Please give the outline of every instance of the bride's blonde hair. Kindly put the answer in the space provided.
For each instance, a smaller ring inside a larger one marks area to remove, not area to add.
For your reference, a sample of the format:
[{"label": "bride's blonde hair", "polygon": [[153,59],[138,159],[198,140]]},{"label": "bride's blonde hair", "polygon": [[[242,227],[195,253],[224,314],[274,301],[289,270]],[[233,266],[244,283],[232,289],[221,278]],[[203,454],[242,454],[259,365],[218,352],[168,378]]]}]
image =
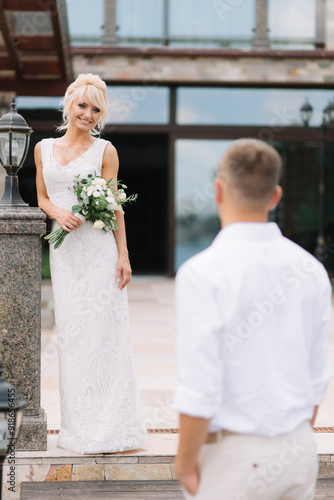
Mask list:
[{"label": "bride's blonde hair", "polygon": [[63,109],[62,113],[63,117],[63,122],[57,129],[57,131],[67,130],[69,123],[69,113],[71,106],[76,99],[80,101],[85,99],[89,101],[89,103],[98,108],[103,112],[97,126],[90,130],[90,134],[94,136],[99,135],[105,125],[107,118],[107,110],[108,106],[107,93],[107,88],[105,83],[98,75],[88,74],[80,74],[77,78],[67,89],[61,104],[63,105]]}]

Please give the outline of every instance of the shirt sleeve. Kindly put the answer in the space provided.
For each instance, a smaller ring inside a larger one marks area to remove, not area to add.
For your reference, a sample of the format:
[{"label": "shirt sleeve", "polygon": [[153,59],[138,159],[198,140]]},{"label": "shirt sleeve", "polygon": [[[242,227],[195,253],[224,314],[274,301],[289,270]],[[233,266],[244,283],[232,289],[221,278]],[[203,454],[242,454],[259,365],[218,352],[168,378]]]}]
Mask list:
[{"label": "shirt sleeve", "polygon": [[332,306],[331,298],[332,296],[332,288],[326,272],[324,270],[321,291],[318,297],[317,306],[317,312],[316,321],[314,325],[314,339],[310,355],[310,362],[311,380],[313,391],[313,404],[316,406],[322,403],[325,397],[327,388],[331,377],[331,360],[329,340]]},{"label": "shirt sleeve", "polygon": [[213,292],[208,283],[195,268],[188,263],[178,271],[176,279],[177,346],[177,360],[179,380],[179,384],[174,398],[173,407],[183,414],[195,417],[210,419],[215,413],[222,399],[223,364],[221,352],[221,339],[222,321]]}]

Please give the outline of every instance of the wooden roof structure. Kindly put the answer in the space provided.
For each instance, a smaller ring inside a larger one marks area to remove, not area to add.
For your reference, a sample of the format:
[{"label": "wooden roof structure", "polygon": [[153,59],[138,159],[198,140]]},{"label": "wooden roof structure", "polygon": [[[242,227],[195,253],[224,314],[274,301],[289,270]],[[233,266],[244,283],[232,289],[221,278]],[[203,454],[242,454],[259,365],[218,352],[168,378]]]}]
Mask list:
[{"label": "wooden roof structure", "polygon": [[72,69],[71,65],[67,19],[66,4],[65,0],[0,0],[0,92],[10,91],[22,95],[62,95],[66,87],[72,79]]}]

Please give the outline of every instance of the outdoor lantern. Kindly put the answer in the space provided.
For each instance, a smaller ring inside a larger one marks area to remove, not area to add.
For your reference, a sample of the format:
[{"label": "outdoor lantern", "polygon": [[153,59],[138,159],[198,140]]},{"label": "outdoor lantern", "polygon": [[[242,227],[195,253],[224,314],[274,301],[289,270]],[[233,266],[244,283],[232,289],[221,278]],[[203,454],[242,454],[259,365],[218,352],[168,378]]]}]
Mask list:
[{"label": "outdoor lantern", "polygon": [[326,124],[334,125],[334,102],[332,101],[333,102],[329,102],[329,103],[323,111],[323,122]]},{"label": "outdoor lantern", "polygon": [[21,397],[15,388],[5,380],[3,376],[2,362],[0,359],[0,498],[1,500],[2,482],[2,465],[11,445],[13,445],[14,441],[18,436],[22,422],[23,414],[23,409],[27,404]]},{"label": "outdoor lantern", "polygon": [[306,101],[302,107],[300,109],[301,116],[304,126],[308,127],[313,113],[313,108],[307,99]]},{"label": "outdoor lantern", "polygon": [[7,173],[5,181],[5,189],[4,194],[0,202],[0,206],[6,206],[15,207],[28,205],[21,198],[18,187],[18,179],[17,174],[24,162],[27,155],[30,140],[30,136],[33,131],[27,124],[23,117],[17,113],[15,97],[12,97],[11,110],[0,119],[0,161]]}]

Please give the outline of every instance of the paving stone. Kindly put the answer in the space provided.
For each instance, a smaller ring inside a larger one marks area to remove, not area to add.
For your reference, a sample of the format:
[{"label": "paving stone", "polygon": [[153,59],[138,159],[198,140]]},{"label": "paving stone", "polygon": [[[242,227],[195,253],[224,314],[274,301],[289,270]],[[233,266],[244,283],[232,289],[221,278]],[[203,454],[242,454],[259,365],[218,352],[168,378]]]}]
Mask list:
[{"label": "paving stone", "polygon": [[49,472],[45,480],[46,481],[71,481],[72,471],[72,465],[51,465],[50,471]]},{"label": "paving stone", "polygon": [[72,481],[100,481],[105,479],[104,468],[103,464],[97,464],[93,465],[73,465],[72,474]]},{"label": "paving stone", "polygon": [[172,478],[171,469],[169,464],[139,464],[135,465],[129,464],[105,464],[105,474],[106,480],[171,480]]}]

